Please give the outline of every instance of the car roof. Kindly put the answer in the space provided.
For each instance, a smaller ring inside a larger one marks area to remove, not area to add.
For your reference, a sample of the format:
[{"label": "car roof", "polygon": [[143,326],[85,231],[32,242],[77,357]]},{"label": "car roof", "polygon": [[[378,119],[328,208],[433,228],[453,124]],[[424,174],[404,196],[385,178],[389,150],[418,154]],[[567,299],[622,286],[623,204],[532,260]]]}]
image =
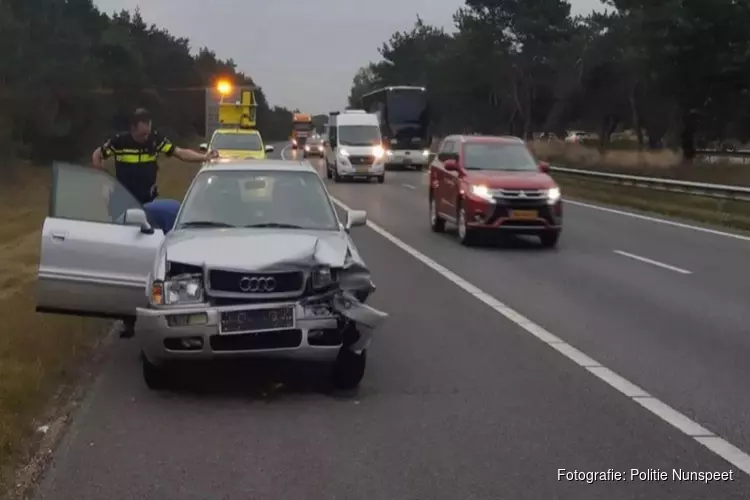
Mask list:
[{"label": "car roof", "polygon": [[228,128],[221,128],[215,130],[214,134],[242,134],[257,135],[261,135],[259,131],[255,129]]},{"label": "car roof", "polygon": [[289,172],[312,172],[317,174],[317,172],[308,161],[271,159],[255,160],[248,160],[240,159],[236,160],[222,159],[204,165],[199,172],[209,171],[213,172],[224,171],[266,171],[271,170]]},{"label": "car roof", "polygon": [[525,143],[521,138],[513,136],[501,136],[479,135],[457,135],[448,137],[445,139],[457,140],[464,143],[512,143],[514,144]]}]

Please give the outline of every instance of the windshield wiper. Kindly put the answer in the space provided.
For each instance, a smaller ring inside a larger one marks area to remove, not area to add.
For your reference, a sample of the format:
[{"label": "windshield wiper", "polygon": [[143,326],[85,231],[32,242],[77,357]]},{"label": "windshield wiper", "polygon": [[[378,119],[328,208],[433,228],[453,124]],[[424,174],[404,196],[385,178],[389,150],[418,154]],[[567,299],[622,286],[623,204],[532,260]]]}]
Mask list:
[{"label": "windshield wiper", "polygon": [[262,223],[252,224],[244,226],[246,228],[281,228],[298,229],[302,229],[302,226],[292,224],[273,222]]},{"label": "windshield wiper", "polygon": [[221,222],[211,221],[191,221],[183,223],[178,227],[218,227],[227,228],[236,227],[236,226],[229,224]]}]

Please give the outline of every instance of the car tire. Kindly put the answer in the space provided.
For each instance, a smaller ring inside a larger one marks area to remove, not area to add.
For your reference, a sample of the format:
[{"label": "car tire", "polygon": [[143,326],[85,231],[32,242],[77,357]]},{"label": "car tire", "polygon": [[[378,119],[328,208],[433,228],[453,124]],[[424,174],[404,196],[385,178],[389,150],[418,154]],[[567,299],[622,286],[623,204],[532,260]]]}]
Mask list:
[{"label": "car tire", "polygon": [[438,215],[436,207],[436,202],[434,198],[431,193],[429,198],[430,208],[430,222],[431,228],[433,232],[441,233],[445,231],[445,225],[446,221]]},{"label": "car tire", "polygon": [[331,170],[327,163],[326,164],[326,176],[328,179],[332,179],[333,177],[332,171]]},{"label": "car tire", "polygon": [[339,173],[338,174],[338,170],[334,167],[333,174],[333,178],[335,183],[341,183],[343,180]]},{"label": "car tire", "polygon": [[557,246],[561,233],[560,231],[551,231],[545,232],[540,234],[539,236],[541,244],[544,248],[553,248]]},{"label": "car tire", "polygon": [[383,184],[385,180],[385,175],[381,175],[377,177],[377,182],[381,184]]},{"label": "car tire", "polygon": [[476,230],[469,227],[466,223],[466,216],[465,209],[459,204],[458,210],[457,223],[458,235],[460,243],[465,246],[473,246],[476,242]]},{"label": "car tire", "polygon": [[169,388],[169,370],[167,364],[156,365],[149,361],[144,353],[140,353],[143,379],[148,388],[155,391],[164,390]]},{"label": "car tire", "polygon": [[331,378],[332,385],[337,389],[348,390],[356,389],[359,385],[364,376],[366,365],[367,353],[366,349],[360,354],[353,352],[346,346],[342,346],[335,361],[332,369]]}]

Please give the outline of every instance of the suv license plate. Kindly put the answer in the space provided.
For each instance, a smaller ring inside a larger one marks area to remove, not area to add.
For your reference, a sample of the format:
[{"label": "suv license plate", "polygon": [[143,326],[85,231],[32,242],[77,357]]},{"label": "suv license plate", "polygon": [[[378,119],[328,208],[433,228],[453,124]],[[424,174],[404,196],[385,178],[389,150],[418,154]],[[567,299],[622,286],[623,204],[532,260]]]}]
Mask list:
[{"label": "suv license plate", "polygon": [[512,210],[510,213],[510,218],[515,219],[525,220],[536,219],[538,218],[538,211],[532,210]]}]

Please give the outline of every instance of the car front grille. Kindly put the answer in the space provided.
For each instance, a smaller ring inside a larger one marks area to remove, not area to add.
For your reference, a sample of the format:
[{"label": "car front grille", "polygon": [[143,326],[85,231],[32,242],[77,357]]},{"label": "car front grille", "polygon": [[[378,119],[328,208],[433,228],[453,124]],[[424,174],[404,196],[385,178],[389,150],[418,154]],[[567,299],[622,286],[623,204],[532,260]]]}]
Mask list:
[{"label": "car front grille", "polygon": [[350,156],[349,159],[352,165],[372,165],[375,161],[375,156]]},{"label": "car front grille", "polygon": [[522,200],[534,200],[547,199],[548,195],[548,190],[529,190],[507,189],[496,189],[492,191],[493,197],[509,201]]},{"label": "car front grille", "polygon": [[[208,274],[208,287],[211,291],[228,293],[249,294],[270,294],[302,292],[305,284],[305,278],[304,273],[300,271],[282,272],[248,273],[220,270],[211,270]],[[262,286],[263,282],[268,285],[270,280],[272,286]]]}]

